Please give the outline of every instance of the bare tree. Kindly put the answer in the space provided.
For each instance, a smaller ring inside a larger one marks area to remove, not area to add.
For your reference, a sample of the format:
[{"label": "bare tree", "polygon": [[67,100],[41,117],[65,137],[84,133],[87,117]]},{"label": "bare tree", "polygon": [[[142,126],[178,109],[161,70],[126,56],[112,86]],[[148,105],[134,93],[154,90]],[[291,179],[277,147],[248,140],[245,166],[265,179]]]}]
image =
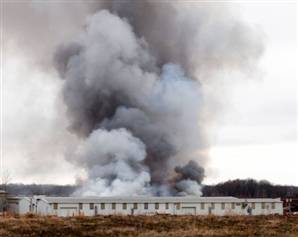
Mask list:
[{"label": "bare tree", "polygon": [[10,182],[11,182],[12,178],[10,173],[9,170],[4,170],[1,175],[1,189],[5,191],[7,191],[7,187]]},{"label": "bare tree", "polygon": [[6,170],[2,172],[1,177],[0,200],[0,212],[5,213],[7,210],[8,203],[7,198],[7,187],[11,180],[12,179],[10,174],[9,170]]}]

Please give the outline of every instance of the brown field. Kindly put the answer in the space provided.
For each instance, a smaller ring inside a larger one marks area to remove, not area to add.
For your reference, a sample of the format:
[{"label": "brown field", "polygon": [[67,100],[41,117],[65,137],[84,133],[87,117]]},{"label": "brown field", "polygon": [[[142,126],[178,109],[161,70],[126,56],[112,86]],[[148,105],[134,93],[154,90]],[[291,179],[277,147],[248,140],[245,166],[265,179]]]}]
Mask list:
[{"label": "brown field", "polygon": [[204,217],[200,216],[169,216],[165,215],[147,216],[108,216],[86,217],[70,217],[66,218],[54,217],[47,217],[29,215],[20,217],[12,216],[0,217],[0,237],[69,237],[73,236],[84,237],[90,236],[102,237],[117,236],[146,237],[177,236],[181,237],[192,236],[229,236],[233,237],[238,236],[275,236],[280,237],[287,236],[291,237],[298,236],[298,216],[260,216],[256,217],[238,216],[230,216],[222,217],[208,216]]}]

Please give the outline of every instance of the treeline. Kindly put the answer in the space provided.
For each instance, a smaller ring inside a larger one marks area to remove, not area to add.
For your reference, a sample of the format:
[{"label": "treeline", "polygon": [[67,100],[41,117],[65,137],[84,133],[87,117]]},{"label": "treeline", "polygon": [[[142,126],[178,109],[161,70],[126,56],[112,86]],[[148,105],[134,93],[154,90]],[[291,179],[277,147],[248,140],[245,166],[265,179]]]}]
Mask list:
[{"label": "treeline", "polygon": [[264,180],[262,181],[257,181],[253,179],[247,179],[243,180],[237,179],[235,180],[231,180],[221,183],[214,185],[205,185],[203,188],[203,196],[233,196],[241,198],[266,198],[289,197],[298,197],[298,187],[296,186],[278,185],[274,185],[269,182]]},{"label": "treeline", "polygon": [[2,189],[6,190],[9,194],[13,195],[26,196],[38,195],[55,196],[69,196],[75,191],[77,187],[74,185],[64,185],[44,184],[8,184],[4,187],[1,187],[1,185],[0,185],[0,189]]},{"label": "treeline", "polygon": [[[240,180],[239,178],[235,180],[231,180],[221,183],[214,185],[204,185],[202,191],[204,196],[233,196],[241,198],[261,198],[292,197],[298,197],[298,186],[274,185],[267,181],[258,181],[251,179]],[[27,196],[36,195],[59,196],[69,196],[75,191],[78,186],[72,185],[55,185],[33,184],[9,184],[2,188],[0,184],[0,189],[5,189],[12,195],[22,195]]]}]

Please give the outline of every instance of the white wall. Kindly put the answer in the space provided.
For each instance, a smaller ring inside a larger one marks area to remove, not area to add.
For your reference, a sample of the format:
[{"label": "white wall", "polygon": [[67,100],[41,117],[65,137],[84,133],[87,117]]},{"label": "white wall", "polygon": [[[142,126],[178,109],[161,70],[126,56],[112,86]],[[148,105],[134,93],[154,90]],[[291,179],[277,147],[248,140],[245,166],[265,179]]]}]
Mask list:
[{"label": "white wall", "polygon": [[36,202],[36,208],[35,213],[41,215],[47,215],[51,213],[51,208],[48,202],[42,199],[40,199],[40,200]]},{"label": "white wall", "polygon": [[[24,214],[31,211],[38,214],[45,215],[70,216],[79,215],[89,216],[100,215],[128,215],[132,214],[137,215],[171,214],[178,215],[185,215],[189,214],[196,215],[206,215],[210,214],[217,215],[249,215],[248,208],[252,206],[252,202],[255,203],[255,207],[250,214],[255,215],[283,214],[283,203],[275,199],[268,200],[262,208],[262,199],[257,199],[247,200],[239,199],[233,200],[234,205],[232,205],[232,201],[224,201],[220,202],[220,200],[209,202],[207,198],[205,201],[188,201],[180,200],[180,208],[178,207],[176,202],[168,202],[164,199],[159,202],[155,201],[155,202],[148,200],[148,202],[144,201],[129,201],[129,199],[116,202],[97,199],[91,200],[80,198],[76,200],[64,198],[62,202],[57,196],[57,199],[50,199],[50,204],[46,197],[36,197],[31,200],[27,198],[20,199],[18,206],[10,205],[10,210],[16,210],[20,214]],[[34,204],[34,208],[30,211],[30,202]],[[58,203],[58,208],[54,210],[54,202]],[[94,203],[94,208],[90,210],[90,203]],[[126,203],[128,209],[123,209],[123,203]],[[104,209],[101,208],[101,201],[105,204]],[[155,209],[155,203],[159,203],[159,208]],[[116,204],[115,209],[112,208],[112,203]],[[134,209],[134,203],[137,203],[137,209]],[[145,209],[145,203],[148,203],[148,209]],[[272,205],[273,201],[276,204],[274,209]],[[243,204],[247,204],[245,208],[242,207]],[[166,203],[168,203],[168,209],[166,209]],[[222,203],[224,203],[224,208],[222,208]],[[80,210],[80,202],[82,204]]]},{"label": "white wall", "polygon": [[[248,203],[246,207],[242,209],[242,204],[237,205],[236,202],[234,208],[232,207],[232,203],[225,202],[224,209],[222,209],[222,203],[204,203],[204,208],[202,209],[201,203],[180,203],[180,209],[177,208],[175,203],[169,203],[169,207],[170,208],[166,209],[166,203],[159,203],[159,209],[155,209],[155,203],[148,203],[148,209],[145,209],[144,203],[137,203],[137,209],[134,209],[134,203],[127,203],[127,209],[123,209],[123,203],[116,203],[115,209],[112,209],[112,203],[105,203],[104,209],[101,209],[101,203],[94,203],[94,209],[90,209],[89,203],[84,203],[81,210],[79,210],[79,204],[73,204],[59,203],[57,211],[51,208],[52,214],[60,216],[69,216],[78,215],[93,216],[97,213],[99,215],[131,215],[129,214],[139,215],[168,214],[183,215],[189,214],[198,215],[206,215],[210,214],[217,215],[249,215],[248,211],[248,207],[252,207],[251,203]],[[262,203],[255,203],[255,209],[252,209],[251,215],[254,215],[283,214],[283,210],[282,203],[275,203],[275,207],[273,210],[270,202],[265,204],[265,209],[262,209]]]},{"label": "white wall", "polygon": [[19,200],[18,209],[18,214],[25,214],[30,213],[30,200],[26,198],[21,199]]}]

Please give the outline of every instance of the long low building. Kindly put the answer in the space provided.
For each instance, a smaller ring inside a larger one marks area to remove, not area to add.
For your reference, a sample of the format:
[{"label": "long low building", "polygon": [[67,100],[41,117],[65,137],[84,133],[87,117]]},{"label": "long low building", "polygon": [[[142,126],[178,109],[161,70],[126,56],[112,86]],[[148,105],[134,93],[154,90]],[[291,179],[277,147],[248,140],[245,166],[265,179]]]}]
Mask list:
[{"label": "long low building", "polygon": [[199,197],[195,196],[173,197],[149,197],[145,196],[127,197],[59,197],[37,196],[31,197],[9,197],[7,210],[14,213],[24,214],[29,212],[44,215],[70,216],[81,215],[87,216],[104,215],[149,215],[160,214],[183,215],[258,215],[283,214],[283,203],[279,198],[275,199],[268,198],[248,199],[241,199],[233,197]]}]

